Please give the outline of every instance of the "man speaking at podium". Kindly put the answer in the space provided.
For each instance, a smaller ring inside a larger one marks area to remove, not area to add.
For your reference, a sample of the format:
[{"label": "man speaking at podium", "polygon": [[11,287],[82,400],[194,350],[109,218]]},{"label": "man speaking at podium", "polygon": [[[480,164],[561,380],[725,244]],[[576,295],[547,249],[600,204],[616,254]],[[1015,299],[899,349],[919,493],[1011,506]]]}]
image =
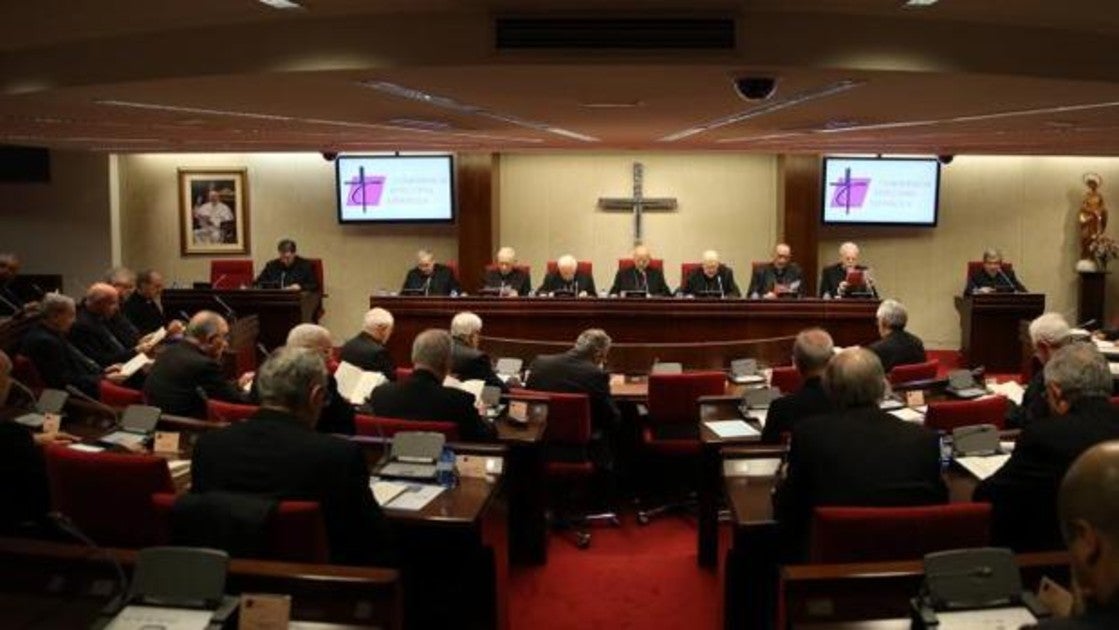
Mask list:
[{"label": "man speaking at podium", "polygon": [[1023,293],[1027,292],[1026,288],[1016,277],[1013,270],[1004,268],[1001,253],[995,249],[986,249],[983,254],[983,268],[970,277],[964,292],[965,296],[977,294],[983,294],[996,292]]},{"label": "man speaking at podium", "polygon": [[295,241],[288,239],[283,239],[278,244],[277,248],[279,256],[267,263],[264,269],[253,283],[260,288],[274,288],[298,291],[318,291],[319,289],[314,270],[310,261],[296,255],[297,247]]}]

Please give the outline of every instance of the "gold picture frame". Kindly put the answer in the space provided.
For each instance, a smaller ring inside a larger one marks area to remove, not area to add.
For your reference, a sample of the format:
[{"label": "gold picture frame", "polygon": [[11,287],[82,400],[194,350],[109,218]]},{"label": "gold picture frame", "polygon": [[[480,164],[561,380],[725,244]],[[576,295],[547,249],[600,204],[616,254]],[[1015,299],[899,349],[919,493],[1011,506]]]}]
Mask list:
[{"label": "gold picture frame", "polygon": [[247,182],[247,169],[179,169],[180,238],[182,256],[203,255],[245,255],[250,253],[250,218]]}]

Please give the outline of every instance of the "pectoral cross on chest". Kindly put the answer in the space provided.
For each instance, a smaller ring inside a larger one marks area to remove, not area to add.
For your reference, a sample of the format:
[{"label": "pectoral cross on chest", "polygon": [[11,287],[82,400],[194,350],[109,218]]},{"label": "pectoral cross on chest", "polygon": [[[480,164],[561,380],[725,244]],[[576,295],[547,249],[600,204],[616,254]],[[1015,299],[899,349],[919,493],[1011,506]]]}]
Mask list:
[{"label": "pectoral cross on chest", "polygon": [[642,220],[644,211],[671,211],[677,208],[677,198],[645,198],[643,190],[643,179],[644,169],[643,164],[637,162],[633,163],[633,193],[631,197],[625,198],[619,198],[603,197],[598,199],[598,206],[607,211],[616,211],[621,210],[633,212],[633,237],[635,246],[641,244],[643,239]]}]

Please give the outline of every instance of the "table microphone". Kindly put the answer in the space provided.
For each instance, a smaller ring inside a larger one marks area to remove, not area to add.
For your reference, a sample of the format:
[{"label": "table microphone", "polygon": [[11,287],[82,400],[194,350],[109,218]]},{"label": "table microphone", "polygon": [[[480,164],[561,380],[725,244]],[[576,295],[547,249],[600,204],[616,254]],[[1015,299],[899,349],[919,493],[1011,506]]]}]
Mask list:
[{"label": "table microphone", "polygon": [[119,411],[92,397],[73,385],[66,385],[65,390],[69,393],[97,407],[98,408],[111,414],[115,421],[119,423],[120,415]]},{"label": "table microphone", "polygon": [[259,351],[264,358],[268,358],[270,355],[270,353],[266,347],[260,341],[256,345],[257,350]]},{"label": "table microphone", "polygon": [[18,317],[23,314],[24,310],[21,306],[15,304],[2,296],[0,296],[0,302],[7,306],[13,310],[13,317]]},{"label": "table microphone", "polygon": [[224,273],[219,276],[217,280],[212,283],[212,288],[219,288],[221,282],[229,275]]},{"label": "table microphone", "polygon": [[1017,285],[1013,282],[1003,270],[1000,264],[998,272],[999,276],[1003,278],[1011,289],[1012,293],[1018,293]]},{"label": "table microphone", "polygon": [[281,276],[280,287],[281,289],[285,288],[286,284],[286,271],[281,271]]},{"label": "table microphone", "polygon": [[231,320],[237,320],[237,314],[223,299],[216,295],[211,295],[212,299],[224,309],[227,317]]},{"label": "table microphone", "polygon": [[[9,381],[27,396],[31,402],[31,406],[26,408],[36,407],[37,397],[31,389],[20,381],[14,378],[9,378]],[[6,401],[0,401],[1,403]]]},{"label": "table microphone", "polygon": [[721,298],[725,298],[725,293],[721,276],[722,275],[717,273],[716,277],[719,288]]},{"label": "table microphone", "polygon": [[29,283],[29,285],[33,290],[37,292],[40,298],[45,297],[46,291],[37,284],[33,282]]}]

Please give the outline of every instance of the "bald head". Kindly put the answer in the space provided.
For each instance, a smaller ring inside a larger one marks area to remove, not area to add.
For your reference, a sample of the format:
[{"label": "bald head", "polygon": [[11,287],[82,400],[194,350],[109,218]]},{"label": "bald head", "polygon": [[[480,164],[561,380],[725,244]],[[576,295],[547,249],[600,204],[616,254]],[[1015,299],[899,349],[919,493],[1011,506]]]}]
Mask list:
[{"label": "bald head", "polygon": [[633,261],[636,268],[643,270],[647,268],[651,259],[651,254],[649,248],[643,245],[638,245],[633,249],[632,256]]},{"label": "bald head", "polygon": [[800,332],[796,337],[793,348],[793,357],[796,368],[803,376],[820,376],[834,355],[834,346],[832,338],[825,330],[818,328],[812,328]]},{"label": "bald head", "polygon": [[708,277],[714,277],[717,273],[720,265],[720,261],[718,252],[714,250],[708,250],[702,253],[702,267],[704,274]]},{"label": "bald head", "polygon": [[839,260],[843,267],[849,268],[854,267],[858,264],[860,253],[859,247],[854,242],[846,242],[840,245],[838,252],[839,254]]},{"label": "bald head", "polygon": [[511,247],[506,246],[499,249],[496,254],[496,262],[498,270],[502,275],[508,275],[513,269],[516,263],[516,251]]},{"label": "bald head", "polygon": [[118,291],[113,285],[102,282],[92,284],[85,295],[85,306],[89,311],[104,317],[110,317],[116,313],[119,308],[119,296]]},{"label": "bald head", "polygon": [[823,381],[825,389],[838,409],[843,409],[876,406],[885,394],[885,374],[879,358],[872,352],[863,348],[850,348],[833,356],[824,372]]},{"label": "bald head", "polygon": [[780,243],[775,246],[773,253],[773,264],[776,269],[783,269],[790,263],[792,254],[790,245],[784,243]]},{"label": "bald head", "polygon": [[568,255],[562,255],[557,261],[556,266],[559,273],[564,280],[570,282],[575,276],[578,267],[578,263],[574,256]]},{"label": "bald head", "polygon": [[1067,472],[1059,489],[1058,511],[1062,532],[1069,549],[1072,570],[1076,583],[1086,600],[1100,605],[1108,605],[1114,603],[1119,592],[1119,441],[1111,441],[1098,444],[1081,454]]},{"label": "bald head", "polygon": [[223,316],[211,311],[200,311],[191,318],[187,325],[185,332],[185,338],[195,344],[207,354],[215,359],[221,356],[228,343],[229,327]]}]

